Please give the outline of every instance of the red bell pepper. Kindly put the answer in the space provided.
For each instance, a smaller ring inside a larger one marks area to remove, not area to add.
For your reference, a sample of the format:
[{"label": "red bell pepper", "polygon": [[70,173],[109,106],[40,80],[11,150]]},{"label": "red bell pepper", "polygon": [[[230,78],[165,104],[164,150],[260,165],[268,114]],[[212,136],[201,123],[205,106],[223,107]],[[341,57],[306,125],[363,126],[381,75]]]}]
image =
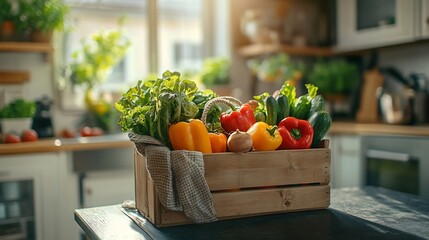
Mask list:
[{"label": "red bell pepper", "polygon": [[282,143],[278,149],[306,149],[310,148],[313,139],[314,131],[312,125],[306,120],[299,119],[292,117],[285,117],[278,125],[279,131],[282,138]]},{"label": "red bell pepper", "polygon": [[229,133],[237,130],[237,129],[241,131],[246,131],[256,122],[253,111],[250,105],[248,104],[243,104],[240,108],[239,110],[234,110],[230,113],[223,112],[220,117],[221,125],[224,130]]}]

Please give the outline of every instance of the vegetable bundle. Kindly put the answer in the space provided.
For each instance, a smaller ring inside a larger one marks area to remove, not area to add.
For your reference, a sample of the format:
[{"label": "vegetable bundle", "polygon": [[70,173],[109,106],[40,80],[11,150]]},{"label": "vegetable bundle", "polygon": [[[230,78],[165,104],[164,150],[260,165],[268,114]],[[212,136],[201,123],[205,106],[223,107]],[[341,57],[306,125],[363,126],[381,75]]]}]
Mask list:
[{"label": "vegetable bundle", "polygon": [[[118,123],[123,131],[127,131],[142,135],[149,135],[159,140],[165,145],[171,148],[171,144],[168,134],[168,128],[172,124],[191,119],[196,118],[200,115],[206,102],[216,96],[214,92],[209,90],[203,92],[198,89],[195,82],[180,78],[180,73],[167,71],[163,73],[162,77],[155,80],[139,81],[136,86],[129,89],[115,105],[116,109],[122,113],[119,119]],[[210,115],[216,114],[220,114],[220,108],[214,108]],[[216,118],[210,117],[211,124],[216,124]]]},{"label": "vegetable bundle", "polygon": [[[240,152],[253,150],[268,151],[279,149],[304,149],[318,146],[330,127],[332,120],[329,114],[325,109],[323,96],[317,94],[318,88],[310,83],[306,85],[308,93],[297,98],[295,87],[287,82],[274,94],[264,93],[244,104],[231,97],[219,97],[211,90],[200,91],[193,81],[181,79],[180,73],[165,71],[161,78],[155,80],[139,81],[135,87],[129,89],[115,105],[116,109],[122,113],[118,122],[123,131],[128,131],[138,134],[151,136],[159,140],[172,150],[182,150],[200,151],[206,153],[230,151]],[[225,110],[220,105],[223,101],[231,109]]]}]

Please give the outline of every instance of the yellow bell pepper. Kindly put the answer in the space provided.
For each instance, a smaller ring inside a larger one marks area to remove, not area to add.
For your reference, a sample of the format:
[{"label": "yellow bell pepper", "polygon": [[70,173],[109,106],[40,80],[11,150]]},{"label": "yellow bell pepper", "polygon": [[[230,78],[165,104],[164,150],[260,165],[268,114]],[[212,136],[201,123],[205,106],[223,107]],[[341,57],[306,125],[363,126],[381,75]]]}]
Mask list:
[{"label": "yellow bell pepper", "polygon": [[277,128],[277,126],[271,126],[264,122],[257,122],[246,132],[250,134],[253,140],[253,147],[255,150],[264,151],[270,151],[275,150],[280,146],[282,142],[282,138]]},{"label": "yellow bell pepper", "polygon": [[205,153],[212,153],[211,142],[209,136],[208,131],[204,123],[200,120],[196,119],[192,119],[189,123],[187,122],[181,122],[171,125],[168,130],[168,133],[170,141],[174,150],[182,150],[199,151]]}]

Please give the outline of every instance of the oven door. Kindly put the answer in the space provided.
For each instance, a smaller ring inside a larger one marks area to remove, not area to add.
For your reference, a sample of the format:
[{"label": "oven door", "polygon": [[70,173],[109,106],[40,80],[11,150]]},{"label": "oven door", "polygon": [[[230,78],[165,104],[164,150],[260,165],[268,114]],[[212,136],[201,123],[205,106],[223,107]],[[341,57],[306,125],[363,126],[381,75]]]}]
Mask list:
[{"label": "oven door", "polygon": [[388,151],[373,149],[368,149],[366,155],[367,164],[366,171],[366,184],[371,185],[378,186],[412,194],[419,195],[419,161],[415,159],[410,155],[406,153]]},{"label": "oven door", "polygon": [[394,190],[418,195],[429,200],[429,173],[429,142],[429,138],[419,137],[389,136],[364,136],[362,139],[362,152],[364,167],[364,177],[365,185],[370,185],[382,187]]}]

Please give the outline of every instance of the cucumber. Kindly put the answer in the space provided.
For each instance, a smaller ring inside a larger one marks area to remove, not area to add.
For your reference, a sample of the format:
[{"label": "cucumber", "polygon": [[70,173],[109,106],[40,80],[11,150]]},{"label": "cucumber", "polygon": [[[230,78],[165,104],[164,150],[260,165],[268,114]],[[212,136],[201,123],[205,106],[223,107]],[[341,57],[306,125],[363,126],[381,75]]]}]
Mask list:
[{"label": "cucumber", "polygon": [[320,110],[311,115],[309,119],[308,120],[313,127],[314,132],[311,146],[312,148],[319,147],[320,141],[321,141],[328,131],[332,123],[332,119],[329,113],[328,112],[324,110]]},{"label": "cucumber", "polygon": [[289,102],[287,97],[283,95],[278,95],[277,99],[277,105],[278,109],[277,114],[277,124],[286,117],[290,115],[289,114],[290,109]]},{"label": "cucumber", "polygon": [[294,109],[293,112],[293,117],[300,119],[307,120],[309,115],[309,112],[311,105],[310,101],[308,100],[308,96],[307,94],[299,97],[295,103]]},{"label": "cucumber", "polygon": [[277,102],[273,96],[268,96],[265,101],[265,108],[266,116],[266,120],[265,122],[269,125],[276,125],[277,123],[277,111],[278,105],[277,107]]},{"label": "cucumber", "polygon": [[311,106],[309,112],[309,117],[313,115],[315,113],[321,110],[325,110],[325,101],[322,95],[316,95],[311,101]]}]

